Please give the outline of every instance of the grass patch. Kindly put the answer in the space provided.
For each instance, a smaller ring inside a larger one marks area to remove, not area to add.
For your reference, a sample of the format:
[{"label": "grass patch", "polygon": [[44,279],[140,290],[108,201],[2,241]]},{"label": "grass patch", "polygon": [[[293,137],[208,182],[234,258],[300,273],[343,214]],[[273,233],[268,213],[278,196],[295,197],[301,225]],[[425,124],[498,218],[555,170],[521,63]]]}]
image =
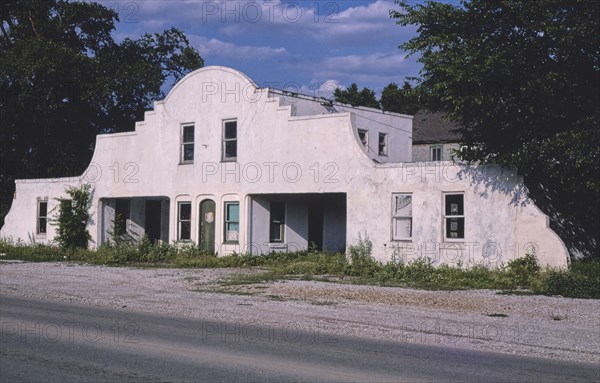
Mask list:
[{"label": "grass patch", "polygon": [[1,259],[40,262],[64,261],[115,266],[123,265],[141,267],[190,268],[251,268],[256,272],[239,274],[218,282],[222,286],[230,286],[267,283],[279,280],[294,279],[415,288],[435,290],[489,289],[500,290],[499,294],[527,295],[534,294],[580,298],[600,299],[600,261],[574,261],[568,269],[540,268],[534,253],[512,260],[503,267],[494,269],[478,266],[466,269],[444,265],[435,265],[428,259],[418,259],[408,263],[391,262],[384,264],[372,258],[370,241],[360,239],[358,246],[349,246],[348,255],[305,251],[290,253],[274,253],[263,255],[239,255],[217,256],[204,253],[194,245],[153,245],[143,239],[139,244],[122,243],[118,245],[103,245],[94,250],[82,249],[65,249],[55,246],[36,244],[13,243],[0,239]]}]

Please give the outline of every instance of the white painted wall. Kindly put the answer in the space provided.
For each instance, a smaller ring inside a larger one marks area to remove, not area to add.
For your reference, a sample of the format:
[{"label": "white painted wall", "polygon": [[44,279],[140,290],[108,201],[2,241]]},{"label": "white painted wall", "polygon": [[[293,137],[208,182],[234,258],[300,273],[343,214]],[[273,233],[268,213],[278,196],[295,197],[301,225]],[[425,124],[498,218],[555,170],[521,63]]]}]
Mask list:
[{"label": "white painted wall", "polygon": [[[496,265],[523,254],[527,243],[536,243],[541,263],[559,266],[567,265],[567,253],[564,246],[547,224],[547,218],[526,197],[513,204],[513,192],[521,187],[521,180],[506,176],[499,168],[486,169],[488,178],[494,182],[493,187],[487,187],[476,180],[485,181],[479,169],[472,176],[458,177],[461,167],[447,163],[411,163],[410,137],[400,132],[413,130],[410,116],[382,114],[370,126],[362,116],[376,114],[350,109],[337,113],[293,116],[292,105],[284,105],[278,97],[269,96],[269,89],[260,89],[241,72],[221,67],[206,67],[189,74],[174,87],[164,101],[156,102],[154,110],[146,113],[144,121],[137,123],[135,132],[98,136],[94,156],[88,169],[80,178],[73,180],[37,180],[17,181],[15,200],[0,232],[0,236],[26,240],[35,227],[36,198],[62,196],[66,186],[90,182],[94,191],[89,230],[94,240],[98,241],[103,225],[98,225],[99,198],[112,198],[166,196],[169,200],[169,239],[177,238],[177,202],[192,201],[192,241],[198,241],[198,210],[201,199],[210,198],[216,202],[216,240],[218,253],[245,252],[252,240],[249,234],[250,195],[285,193],[347,193],[346,244],[355,244],[359,233],[368,233],[374,248],[373,256],[380,260],[389,260],[400,245],[418,245],[421,251],[403,252],[407,259],[438,254],[437,261],[455,264],[459,256],[450,256],[442,250],[451,245],[442,239],[442,194],[449,191],[465,191],[466,235],[462,245],[474,247],[472,254],[461,253],[460,258],[465,265],[490,261],[481,249],[499,248],[502,254],[494,259]],[[383,126],[401,127],[397,137],[389,142],[404,162],[390,162],[377,165],[358,139],[357,126],[366,127],[375,132]],[[395,192],[413,192],[414,232],[412,243],[391,242],[391,195]],[[225,201],[240,201],[240,244],[223,244],[223,207]],[[221,162],[222,119],[238,118],[238,162]],[[195,159],[193,164],[179,165],[181,124],[195,123]],[[340,236],[339,228],[330,227],[340,220],[325,218],[328,225],[326,236]],[[290,240],[296,235],[305,241],[306,235],[299,228],[285,232]],[[421,250],[427,246],[439,249],[430,254]],[[46,241],[54,238],[54,231],[49,227]]]}]

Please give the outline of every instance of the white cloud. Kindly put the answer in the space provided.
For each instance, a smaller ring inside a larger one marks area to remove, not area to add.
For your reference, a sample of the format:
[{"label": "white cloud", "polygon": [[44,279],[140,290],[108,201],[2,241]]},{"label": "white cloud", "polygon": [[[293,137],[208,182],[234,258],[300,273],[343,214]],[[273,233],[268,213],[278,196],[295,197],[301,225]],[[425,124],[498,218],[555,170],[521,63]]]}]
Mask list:
[{"label": "white cloud", "polygon": [[265,60],[280,57],[284,57],[288,55],[287,51],[284,47],[277,48],[273,48],[269,46],[260,46],[238,45],[229,42],[225,42],[214,38],[210,39],[201,36],[193,35],[188,35],[191,45],[197,49],[203,57],[210,57],[229,58],[255,60]]},{"label": "white cloud", "polygon": [[378,0],[370,4],[352,7],[340,11],[339,2],[280,3],[280,1],[258,2],[252,3],[262,5],[263,15],[257,20],[242,8],[238,11],[241,15],[240,22],[232,23],[227,23],[218,30],[223,34],[230,36],[236,36],[250,32],[256,33],[261,31],[310,39],[317,42],[329,44],[333,43],[344,46],[369,45],[385,43],[391,35],[400,38],[402,33],[414,33],[412,28],[400,28],[389,16],[389,11],[397,6],[388,0]]},{"label": "white cloud", "polygon": [[367,55],[354,55],[338,56],[325,58],[312,67],[312,75],[316,80],[325,79],[336,78],[340,84],[348,85],[353,82],[360,84],[377,84],[380,88],[392,82],[399,82],[403,80],[403,72],[415,65],[414,59],[405,59],[406,54],[402,52],[392,52],[390,53],[378,53]]}]

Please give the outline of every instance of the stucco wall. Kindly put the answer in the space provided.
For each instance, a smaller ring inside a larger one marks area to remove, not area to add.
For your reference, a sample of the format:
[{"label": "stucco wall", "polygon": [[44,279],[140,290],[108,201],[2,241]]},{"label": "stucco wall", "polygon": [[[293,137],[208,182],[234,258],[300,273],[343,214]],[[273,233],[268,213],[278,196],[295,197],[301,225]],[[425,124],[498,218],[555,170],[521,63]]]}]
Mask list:
[{"label": "stucco wall", "polygon": [[[99,198],[168,197],[168,239],[177,239],[177,202],[190,201],[192,208],[192,241],[198,242],[199,202],[210,197],[216,203],[215,238],[219,254],[246,252],[255,238],[262,241],[262,235],[255,231],[251,239],[249,218],[251,195],[263,194],[347,193],[346,245],[355,244],[359,233],[367,233],[373,242],[375,258],[389,261],[396,252],[407,258],[440,254],[439,249],[427,254],[429,248],[443,249],[449,245],[442,239],[442,200],[444,191],[461,191],[465,193],[466,229],[464,243],[474,249],[470,255],[460,254],[462,264],[474,264],[494,260],[497,265],[523,253],[522,248],[531,242],[536,244],[541,262],[557,266],[566,266],[567,254],[562,243],[547,226],[546,217],[526,198],[514,205],[512,193],[519,188],[520,180],[503,175],[501,169],[489,170],[483,177],[476,168],[471,176],[457,177],[460,169],[450,163],[415,163],[405,162],[376,165],[359,140],[357,130],[360,118],[356,113],[348,112],[303,116],[293,115],[291,105],[283,105],[278,97],[270,97],[268,89],[258,89],[250,79],[235,70],[219,67],[207,67],[189,74],[174,87],[164,101],[157,102],[153,111],[146,113],[144,122],[137,122],[135,132],[98,136],[94,156],[88,169],[79,179],[64,181],[17,181],[17,195],[0,236],[27,239],[28,234],[35,229],[36,198],[42,196],[52,199],[63,194],[66,185],[88,183],[94,187],[92,215],[89,232],[97,243],[104,225],[98,225]],[[408,245],[418,245],[422,252],[402,250],[403,243],[391,241],[391,195],[395,192],[411,192],[414,198],[413,239]],[[238,201],[240,205],[240,244],[223,244],[224,203],[228,201]],[[237,162],[222,162],[222,120],[237,118],[238,144]],[[194,163],[180,164],[181,125],[189,123],[195,124]],[[287,238],[305,246],[307,234],[294,220],[302,220],[305,213],[302,206],[290,204],[288,211],[294,218],[288,219]],[[339,214],[331,216],[324,214],[327,225],[324,241],[344,235]],[[382,115],[388,125],[411,126],[411,117]],[[388,144],[400,146],[399,153],[412,153],[405,140]],[[457,262],[457,256],[444,255],[436,260],[448,263]],[[500,255],[492,259],[490,249],[500,248]],[[383,125],[375,121],[372,130],[376,131]],[[487,188],[482,183],[487,178],[493,181]],[[51,239],[54,234],[50,226],[46,238]]]}]

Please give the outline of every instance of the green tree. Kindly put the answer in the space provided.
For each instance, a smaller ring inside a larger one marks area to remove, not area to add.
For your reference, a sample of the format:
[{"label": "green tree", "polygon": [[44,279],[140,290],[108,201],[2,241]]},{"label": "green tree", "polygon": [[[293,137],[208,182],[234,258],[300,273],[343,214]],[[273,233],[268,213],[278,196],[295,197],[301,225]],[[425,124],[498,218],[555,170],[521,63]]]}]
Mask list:
[{"label": "green tree", "polygon": [[161,87],[177,80],[190,71],[203,66],[203,61],[198,52],[190,46],[186,36],[178,29],[171,29],[159,34],[147,34],[138,39],[128,39],[116,44],[111,35],[119,18],[115,12],[97,3],[56,0],[4,0],[1,5],[0,48],[0,226],[14,196],[14,179],[80,175],[91,159],[96,134],[132,130],[135,121],[143,119],[143,112],[152,107],[152,102],[163,97]]},{"label": "green tree", "polygon": [[360,92],[356,83],[352,83],[348,89],[336,88],[334,92],[334,97],[336,101],[341,103],[348,104],[355,106],[362,106],[374,108],[379,108],[379,103],[376,98],[375,92],[365,87],[364,87]]},{"label": "green tree", "polygon": [[385,111],[413,115],[421,108],[419,100],[419,89],[414,87],[407,81],[405,81],[401,89],[396,83],[390,83],[383,89],[380,100],[381,108]]},{"label": "green tree", "polygon": [[600,3],[595,1],[566,1],[557,0],[535,1],[505,0],[499,1],[474,0],[451,4],[428,1],[422,4],[399,0],[400,9],[390,12],[401,26],[416,25],[419,33],[399,47],[413,54],[420,54],[422,87],[432,95],[428,109],[442,111],[458,125],[468,149],[456,154],[466,161],[498,164],[517,169],[523,177],[531,197],[551,219],[551,225],[566,242],[572,255],[599,256],[599,245],[600,147],[600,51],[598,41]]},{"label": "green tree", "polygon": [[91,188],[89,183],[78,188],[74,187],[70,187],[66,191],[70,198],[59,198],[59,208],[58,217],[52,222],[57,225],[56,241],[62,248],[87,248],[91,237],[87,229],[87,225],[89,221],[89,209],[91,202]]}]

